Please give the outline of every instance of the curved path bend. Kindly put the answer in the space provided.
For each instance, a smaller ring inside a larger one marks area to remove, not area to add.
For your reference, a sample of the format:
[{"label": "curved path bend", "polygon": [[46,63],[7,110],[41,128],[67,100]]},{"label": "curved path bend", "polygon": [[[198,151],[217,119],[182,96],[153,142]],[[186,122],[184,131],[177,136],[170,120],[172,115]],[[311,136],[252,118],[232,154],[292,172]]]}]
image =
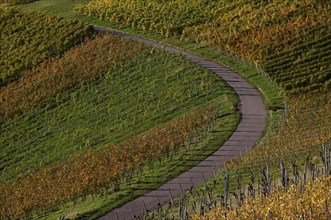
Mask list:
[{"label": "curved path bend", "polygon": [[194,167],[174,178],[158,188],[127,203],[120,207],[113,210],[109,213],[99,219],[106,220],[111,219],[120,220],[135,219],[147,212],[146,210],[151,211],[158,208],[159,205],[165,204],[181,194],[182,192],[190,189],[194,185],[202,183],[206,180],[212,178],[216,172],[224,168],[224,160],[240,157],[254,146],[262,135],[266,127],[267,111],[260,93],[244,79],[236,73],[214,62],[193,54],[184,51],[184,50],[169,46],[164,46],[159,43],[127,34],[111,29],[95,26],[94,29],[99,32],[105,32],[117,35],[125,38],[144,43],[156,48],[161,48],[168,52],[178,54],[182,54],[187,58],[196,63],[210,70],[225,80],[239,96],[241,104],[239,109],[241,114],[241,120],[233,134],[218,150]]}]

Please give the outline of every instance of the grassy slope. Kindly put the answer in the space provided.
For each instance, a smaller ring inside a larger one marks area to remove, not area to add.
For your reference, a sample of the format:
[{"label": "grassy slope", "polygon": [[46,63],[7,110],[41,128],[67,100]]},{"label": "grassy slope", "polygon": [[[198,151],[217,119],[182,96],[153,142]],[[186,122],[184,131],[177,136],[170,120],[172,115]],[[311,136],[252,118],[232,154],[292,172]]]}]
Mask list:
[{"label": "grassy slope", "polygon": [[1,5],[1,4],[6,5],[11,5],[20,4],[29,3],[34,1],[36,0],[0,0],[0,7]]},{"label": "grassy slope", "polygon": [[[34,9],[43,11],[47,11],[58,15],[73,19],[78,19],[90,23],[117,29],[140,36],[160,41],[166,44],[170,44],[184,48],[194,53],[204,56],[229,67],[245,77],[261,91],[264,95],[266,103],[270,109],[283,108],[283,102],[278,90],[275,86],[270,87],[266,79],[260,74],[258,72],[255,67],[228,54],[222,53],[218,50],[192,44],[183,43],[174,38],[169,39],[165,39],[159,35],[149,33],[141,31],[129,29],[119,25],[114,24],[110,24],[107,22],[97,20],[99,19],[79,15],[75,15],[72,11],[72,9],[76,3],[85,3],[89,1],[68,1],[56,2],[49,0],[40,1],[30,4],[20,6],[21,9],[26,10]],[[72,209],[72,213],[74,213],[78,210],[85,210],[84,204],[76,209],[69,208],[66,211],[66,215]],[[280,114],[272,111],[272,115],[280,116]],[[274,121],[278,121],[277,117],[273,117]],[[65,212],[59,212],[60,215]],[[93,203],[90,203],[92,207]],[[97,202],[93,204],[99,203]]]},{"label": "grassy slope", "polygon": [[179,39],[174,37],[166,38],[158,34],[153,33],[130,28],[120,24],[116,24],[100,20],[96,17],[90,17],[78,14],[75,14],[73,10],[76,4],[84,4],[90,1],[88,0],[62,1],[61,3],[53,0],[41,0],[31,4],[21,5],[18,7],[23,10],[35,10],[47,12],[71,19],[75,19],[92,24],[116,29],[124,32],[130,34],[153,40],[185,49],[186,50],[209,59],[226,66],[244,77],[255,87],[262,93],[266,105],[269,110],[269,114],[267,132],[272,131],[279,124],[283,117],[283,111],[279,111],[279,109],[283,109],[285,104],[284,99],[284,92],[279,89],[277,85],[273,83],[253,65],[228,53],[219,50],[215,48],[211,48],[207,46],[200,45],[193,43],[188,43],[180,41]]},{"label": "grassy slope", "polygon": [[31,4],[21,5],[18,7],[23,10],[35,10],[47,12],[71,19],[75,19],[92,24],[116,29],[124,32],[130,34],[153,40],[181,48],[214,61],[214,62],[219,63],[238,73],[249,81],[248,82],[258,89],[263,94],[264,102],[269,110],[269,114],[267,132],[271,131],[275,125],[279,124],[279,121],[282,120],[283,115],[282,111],[278,111],[279,109],[283,109],[285,104],[283,91],[279,90],[278,86],[270,81],[261,71],[251,64],[230,54],[211,47],[200,45],[193,43],[185,43],[174,37],[169,38],[153,33],[130,28],[120,24],[116,24],[101,20],[96,17],[90,17],[79,14],[75,14],[73,10],[76,4],[86,4],[90,0],[81,0],[69,1],[65,0],[61,2],[50,0],[41,0]]},{"label": "grassy slope", "polygon": [[78,14],[75,14],[73,10],[76,4],[85,4],[89,2],[89,0],[77,0],[71,1],[65,0],[60,2],[52,0],[41,0],[33,3],[19,6],[18,7],[23,10],[35,10],[47,12],[71,19],[75,19],[92,24],[116,29],[124,32],[130,34],[153,40],[185,49],[186,50],[209,59],[226,66],[244,77],[263,94],[264,101],[270,110],[270,114],[267,131],[272,129],[273,125],[278,124],[282,117],[282,112],[276,110],[284,108],[284,95],[283,91],[279,90],[278,86],[274,84],[253,65],[232,55],[214,48],[198,45],[194,43],[185,43],[174,37],[165,39],[162,35],[130,28],[120,24],[109,23],[109,22],[100,20],[96,17],[90,17]]},{"label": "grassy slope", "polygon": [[[112,143],[117,143],[176,117],[196,107],[207,103],[225,93],[230,93],[216,75],[213,75],[199,67],[191,64],[182,58],[156,52],[151,56],[148,51],[127,63],[115,67],[105,74],[101,74],[98,79],[59,95],[52,100],[45,102],[41,105],[0,126],[0,130],[3,136],[0,140],[2,158],[1,163],[3,170],[1,180],[7,180],[23,172],[40,168],[50,163],[64,161],[79,152],[81,153],[88,149],[100,149]],[[212,83],[210,88],[199,88],[202,81]]]},{"label": "grassy slope", "polygon": [[64,216],[71,219],[72,218],[83,217],[83,219],[93,219],[107,213],[112,209],[133,199],[151,190],[156,188],[169,179],[173,178],[187,169],[187,167],[193,166],[203,159],[219,147],[219,144],[225,141],[231,133],[238,121],[238,117],[236,117],[235,109],[225,109],[230,106],[225,103],[224,107],[210,132],[206,133],[203,139],[196,141],[194,145],[189,149],[181,149],[179,153],[161,162],[155,161],[153,167],[148,166],[144,167],[143,176],[141,176],[137,172],[132,180],[120,184],[120,192],[113,189],[108,189],[108,191],[101,191],[101,195],[88,197],[83,201],[79,201],[75,204],[69,203],[65,206],[42,218],[45,219],[55,219]]},{"label": "grassy slope", "polygon": [[111,23],[100,20],[96,17],[89,17],[79,14],[75,14],[73,10],[76,4],[84,4],[90,1],[86,0],[64,1],[60,3],[52,0],[43,0],[30,4],[18,6],[23,10],[38,10],[47,12],[66,17],[70,19],[78,19],[84,22],[120,30],[126,33],[131,34],[160,42],[182,48],[193,53],[200,55],[223,65],[224,65],[238,73],[244,77],[263,94],[263,96],[265,103],[269,109],[269,121],[267,129],[267,132],[271,132],[280,122],[283,118],[283,111],[277,111],[284,108],[284,92],[280,90],[277,85],[273,83],[253,65],[232,55],[214,48],[193,43],[185,43],[174,37],[168,38],[167,39],[160,35],[153,33],[130,28],[123,25]]},{"label": "grassy slope", "polygon": [[[2,125],[0,129],[4,136],[0,140],[2,148],[1,166],[4,170],[1,176],[3,180],[7,180],[23,172],[41,168],[50,163],[61,162],[88,149],[99,149],[107,146],[111,143],[122,141],[128,137],[145,131],[157,125],[165,122],[197,107],[206,105],[211,102],[221,103],[222,108],[220,117],[214,131],[193,151],[182,151],[182,155],[166,163],[160,164],[152,171],[147,170],[145,175],[141,178],[137,178],[128,183],[121,185],[121,189],[118,193],[113,192],[105,197],[98,197],[88,201],[76,204],[74,210],[72,204],[56,213],[57,216],[66,215],[73,210],[80,213],[88,212],[99,215],[147,191],[156,187],[170,178],[174,177],[199,161],[216,149],[230,135],[238,121],[238,115],[233,107],[238,101],[231,91],[222,82],[220,78],[180,57],[167,54],[153,50],[137,55],[134,59],[110,69],[108,73],[100,74],[98,78],[62,94],[51,100],[43,102],[41,105]],[[202,81],[211,83],[209,87],[201,87]],[[189,158],[194,160],[190,163],[182,162]],[[54,219],[54,215],[50,215],[49,219]],[[203,154],[197,149],[203,149]],[[172,170],[171,174],[167,170]]]},{"label": "grassy slope", "polygon": [[141,50],[148,50],[149,48],[133,41],[124,40],[117,36],[109,35],[101,35],[85,40],[83,44],[70,49],[61,56],[54,57],[30,70],[23,72],[21,77],[16,81],[0,89],[0,98],[1,102],[0,109],[0,124],[13,117],[39,104],[44,100],[54,97],[60,93],[65,91],[96,77],[101,72],[108,70],[108,68],[128,59]]},{"label": "grassy slope", "polygon": [[[231,67],[236,60],[236,58],[234,58],[225,54],[220,57],[222,58],[218,57],[219,53],[214,50],[215,49],[210,49],[206,47],[201,47],[194,45],[196,44],[186,45],[182,44],[177,42],[177,41],[172,39],[168,39],[168,40],[164,42],[169,42],[172,44],[177,45],[184,48],[189,48],[187,49],[192,50],[196,53],[200,54],[204,54],[205,57],[209,57],[222,63],[228,65],[230,64]],[[272,92],[272,89],[277,88],[275,87],[273,88],[269,86],[263,87],[265,84],[261,83],[261,82],[258,76],[255,76],[256,71],[254,71],[254,68],[247,68],[246,71],[242,71],[241,67],[246,67],[243,65],[235,65],[231,68],[237,69],[236,70],[240,72],[252,73],[249,75],[245,75],[253,82],[259,86],[257,87],[264,88],[262,91],[266,95],[267,99],[266,100],[270,108],[270,102],[271,104],[271,108],[277,109],[277,103],[280,107],[281,106],[280,102],[277,102],[282,100],[275,98],[275,96],[270,96],[270,88]],[[320,74],[320,70],[314,75],[312,75],[310,79],[309,79],[302,83],[307,83],[302,87],[309,86],[307,85],[308,83],[310,87],[312,83],[312,82],[317,80],[319,81],[323,82],[324,78],[330,77],[329,73],[324,74],[327,76],[325,76]],[[243,179],[243,183],[241,184],[245,184],[249,182],[249,175],[247,175],[247,171],[242,172],[242,170],[238,170],[236,171],[232,171],[232,176],[233,176],[232,180],[236,180],[237,174],[242,175]],[[298,158],[298,154],[295,155],[297,156],[288,160],[294,159],[297,160],[298,164],[299,167],[302,168],[304,164],[304,158],[308,153],[308,151],[305,151],[305,155],[302,157]],[[276,167],[279,165],[277,160],[276,162],[275,161],[276,165],[272,169],[272,174],[273,178],[279,178],[279,169]],[[218,191],[214,194],[218,196],[220,194],[218,193],[222,191],[222,182],[218,187]],[[196,198],[190,198],[187,200],[192,200],[189,202],[190,206],[193,202],[201,201],[200,200],[196,200]],[[282,67],[280,68],[281,72],[285,74],[291,75],[288,70],[281,69]],[[231,182],[231,190],[235,190],[236,186],[235,182]],[[321,61],[326,61],[325,62],[326,67],[329,63],[326,56],[323,56],[323,60]],[[224,179],[224,175],[220,174],[219,173],[218,180],[222,180]],[[160,39],[162,39],[155,35],[151,35],[150,34],[151,38]],[[260,172],[259,169],[252,167],[255,173],[256,172]],[[314,153],[315,154],[318,149],[319,146],[315,146]],[[146,34],[142,32],[138,32],[138,33],[142,35],[142,36],[146,36]],[[316,84],[312,86],[314,86],[319,89],[321,85],[316,85]],[[328,48],[322,48],[322,51],[326,52]],[[275,113],[278,117],[282,115],[276,112],[272,112]],[[129,30],[127,31],[136,34],[137,32]],[[209,181],[210,186],[213,185],[213,181]],[[178,208],[177,210],[173,210],[173,213],[178,213]],[[293,82],[292,82],[288,84],[295,87]],[[319,57],[315,57],[318,62],[320,65],[320,61],[318,61]],[[306,63],[307,61],[302,59],[302,63]],[[269,142],[269,138],[267,137],[265,142]],[[301,122],[305,124],[308,121],[303,121]],[[291,165],[289,161],[288,167],[292,166]],[[202,187],[198,187],[198,189],[204,188],[203,185]],[[298,68],[296,66],[294,67],[291,65],[294,69]],[[330,85],[330,84],[326,85],[322,85],[326,87]],[[311,139],[312,143],[314,143],[314,139]],[[190,197],[188,192],[186,196]],[[298,142],[301,138],[297,138]],[[284,139],[285,142],[289,140],[285,139]],[[300,132],[298,136],[302,135],[301,134]],[[275,123],[278,120],[274,120]],[[124,30],[128,30],[127,29],[124,28]],[[304,91],[310,91],[308,90],[310,89],[306,90]],[[297,64],[297,60],[295,63]],[[317,75],[319,78],[317,79]],[[292,147],[294,146],[296,145],[292,145]],[[284,52],[287,53],[288,51]],[[300,130],[299,128],[298,133]],[[317,157],[318,159],[318,156],[314,156]],[[226,57],[225,59],[223,58]],[[317,61],[312,61],[315,62]]]},{"label": "grassy slope", "polygon": [[62,53],[66,50],[78,43],[82,42],[84,38],[91,35],[92,31],[89,26],[76,21],[69,21],[60,17],[53,16],[48,14],[36,12],[28,13],[22,13],[18,10],[6,7],[0,7],[0,25],[2,30],[0,36],[0,54],[1,58],[0,63],[0,88],[9,83],[16,80],[22,76],[22,71],[31,69],[51,57]]},{"label": "grassy slope", "polygon": [[256,67],[229,54],[220,51],[214,48],[198,45],[194,43],[185,43],[174,37],[167,39],[160,35],[153,33],[130,28],[124,26],[119,24],[110,23],[106,21],[102,21],[95,17],[90,17],[78,14],[75,14],[73,10],[76,4],[86,4],[90,0],[77,0],[71,1],[65,0],[61,1],[47,0],[41,0],[32,3],[18,6],[21,10],[35,10],[47,12],[68,18],[78,20],[92,24],[116,29],[131,34],[145,38],[150,39],[182,48],[183,48],[193,53],[203,56],[223,65],[224,65],[237,72],[246,78],[247,78],[250,83],[258,88],[264,96],[267,105],[272,109],[282,108],[284,104],[282,96],[275,85],[270,86],[269,82],[264,76],[260,74]]}]

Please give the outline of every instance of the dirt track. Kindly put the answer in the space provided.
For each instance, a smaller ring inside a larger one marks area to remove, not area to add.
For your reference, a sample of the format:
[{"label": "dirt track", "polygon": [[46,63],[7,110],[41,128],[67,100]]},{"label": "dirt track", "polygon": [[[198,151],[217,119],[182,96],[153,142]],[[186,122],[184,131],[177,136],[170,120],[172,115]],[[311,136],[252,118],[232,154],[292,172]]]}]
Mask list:
[{"label": "dirt track", "polygon": [[139,217],[147,210],[151,211],[157,208],[159,204],[162,205],[168,202],[173,198],[179,196],[182,192],[191,188],[192,184],[197,185],[214,176],[214,173],[224,168],[224,160],[239,157],[249,151],[256,143],[263,133],[266,126],[267,112],[261,96],[258,91],[254,88],[244,79],[236,73],[218,64],[203,58],[173,47],[167,46],[163,46],[159,43],[123,33],[115,30],[94,26],[94,29],[99,32],[106,32],[120,36],[124,38],[133,40],[144,43],[156,48],[162,48],[169,52],[183,55],[194,62],[212,71],[225,80],[239,96],[241,103],[240,109],[241,115],[241,120],[231,137],[214,153],[196,166],[185,172],[161,186],[159,188],[137,198],[121,207],[115,209],[106,215],[100,218],[104,220],[109,219],[114,219],[118,220],[127,219],[133,219]]}]

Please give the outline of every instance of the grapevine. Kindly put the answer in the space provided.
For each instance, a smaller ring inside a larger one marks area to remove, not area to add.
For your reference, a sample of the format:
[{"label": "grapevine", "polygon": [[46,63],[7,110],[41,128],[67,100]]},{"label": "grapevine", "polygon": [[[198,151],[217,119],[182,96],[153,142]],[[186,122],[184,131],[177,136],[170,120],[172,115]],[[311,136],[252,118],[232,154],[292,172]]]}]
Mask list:
[{"label": "grapevine", "polygon": [[21,76],[21,71],[31,69],[52,56],[62,53],[69,48],[76,44],[81,42],[87,36],[92,34],[91,28],[88,26],[76,21],[68,21],[62,18],[56,17],[52,15],[44,14],[36,12],[29,12],[25,13],[21,12],[16,9],[7,7],[0,7],[0,25],[1,29],[0,38],[0,88],[8,83],[17,79]]},{"label": "grapevine", "polygon": [[203,128],[207,128],[215,118],[218,111],[218,106],[212,106],[205,109],[201,109],[174,120],[169,123],[153,129],[147,132],[129,139],[121,143],[112,145],[107,148],[95,153],[89,152],[64,164],[49,166],[38,172],[32,172],[17,178],[10,182],[0,184],[1,195],[0,196],[0,218],[6,218],[6,216],[17,217],[22,217],[35,212],[46,212],[53,207],[78,197],[82,197],[91,193],[95,193],[97,189],[108,187],[115,184],[124,177],[129,175],[135,169],[147,163],[152,160],[159,159],[185,145],[189,138]]},{"label": "grapevine", "polygon": [[112,66],[131,57],[140,51],[147,48],[140,44],[130,41],[122,40],[118,37],[107,35],[103,35],[86,41],[81,45],[74,48],[68,51],[62,56],[54,57],[31,70],[27,70],[22,73],[22,77],[16,82],[14,82],[5,87],[0,88],[0,123],[37,105],[44,100],[53,97],[62,92],[72,88],[80,83],[83,83],[93,78],[101,72],[107,70]]}]

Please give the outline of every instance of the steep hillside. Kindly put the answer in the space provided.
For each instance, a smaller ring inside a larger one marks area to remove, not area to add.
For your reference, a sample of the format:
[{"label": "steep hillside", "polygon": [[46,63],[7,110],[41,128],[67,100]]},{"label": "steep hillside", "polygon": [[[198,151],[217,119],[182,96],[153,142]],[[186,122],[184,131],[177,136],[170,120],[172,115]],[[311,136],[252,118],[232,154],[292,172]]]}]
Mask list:
[{"label": "steep hillside", "polygon": [[[168,54],[161,50],[154,49],[136,42],[105,34],[92,34],[87,26],[50,15],[33,12],[24,13],[10,8],[2,8],[9,15],[2,21],[6,31],[2,33],[4,45],[11,45],[18,55],[24,52],[27,57],[39,56],[39,46],[43,46],[43,39],[31,38],[34,47],[29,44],[13,44],[16,35],[38,31],[39,25],[27,26],[28,32],[22,27],[15,32],[10,25],[35,15],[39,15],[38,24],[43,27],[54,24],[57,31],[57,21],[66,25],[75,24],[79,25],[78,32],[86,33],[87,39],[76,38],[81,43],[69,49],[63,46],[60,54],[52,53],[27,68],[17,69],[18,79],[8,80],[0,90],[0,180],[0,218],[36,218],[66,215],[74,207],[79,207],[80,213],[99,212],[103,207],[109,210],[163,183],[191,167],[214,151],[234,130],[239,118],[237,110],[238,99],[231,89],[216,75],[182,57]],[[57,39],[61,45],[76,36],[74,27],[66,38]],[[50,27],[42,35],[49,39],[46,44],[54,45],[49,35],[54,30]],[[9,69],[17,67],[12,57],[7,57]],[[24,47],[35,48],[29,51]],[[11,14],[18,16],[16,20]]]},{"label": "steep hillside", "polygon": [[0,26],[1,30],[0,37],[0,88],[4,85],[19,78],[21,75],[21,71],[30,69],[51,57],[59,54],[76,44],[81,42],[87,36],[91,35],[92,31],[89,26],[76,21],[70,21],[47,14],[38,13],[38,12],[23,13],[15,9],[0,6]]},{"label": "steep hillside", "polygon": [[[142,36],[177,45],[216,61],[227,65],[242,74],[261,91],[270,110],[269,128],[265,136],[250,153],[240,159],[227,162],[228,170],[219,174],[212,180],[200,187],[193,189],[151,217],[160,216],[172,218],[187,218],[193,214],[197,217],[211,211],[206,217],[207,219],[216,214],[227,215],[224,208],[228,210],[229,215],[239,216],[238,212],[242,210],[242,217],[253,220],[260,211],[272,219],[278,213],[268,212],[250,205],[256,202],[276,203],[285,206],[279,210],[279,217],[305,218],[309,215],[314,216],[315,209],[323,213],[316,218],[328,216],[330,205],[322,197],[316,198],[316,204],[310,200],[300,199],[300,206],[312,208],[300,216],[296,208],[286,209],[295,204],[296,198],[309,195],[309,188],[323,186],[313,195],[329,195],[324,183],[330,184],[328,179],[307,184],[309,178],[314,179],[320,175],[329,175],[330,166],[331,114],[330,110],[331,72],[330,52],[331,20],[331,5],[328,1],[292,0],[259,1],[247,0],[234,1],[226,0],[213,1],[209,0],[118,0],[65,1],[61,4],[51,0],[42,0],[19,7],[23,9],[35,9],[116,28]],[[147,50],[109,69],[119,74],[123,74],[123,67],[135,74],[140,73],[142,77],[136,80],[142,84],[148,84],[145,72],[154,73],[153,66],[157,68],[158,77],[164,77],[164,71],[168,72],[179,93],[167,90],[173,88],[167,84],[160,87],[149,85],[156,90],[147,94],[137,86],[129,87],[136,79],[127,81],[119,90],[134,97],[127,102],[142,103],[144,111],[133,108],[133,116],[121,118],[123,108],[117,109],[113,115],[108,105],[108,113],[111,119],[123,131],[116,136],[106,135],[111,130],[105,130],[104,137],[109,137],[120,142],[140,134],[156,126],[193,111],[193,106],[203,106],[215,99],[222,103],[226,96],[204,88],[210,77],[207,73],[202,80],[187,76],[180,78],[185,84],[178,82],[178,74],[170,75],[175,72],[198,72],[203,70],[188,67],[183,60]],[[90,128],[81,139],[78,146],[103,148],[97,133],[103,131],[102,119],[98,118],[99,113],[86,110],[82,97],[92,96],[94,100],[89,102],[102,106],[101,97],[91,95],[95,89],[99,92],[99,80],[107,80],[102,77],[110,74],[106,70],[94,80],[90,81],[58,96],[56,105],[68,107],[66,111],[57,113],[51,109],[51,120],[45,115],[46,121],[67,121],[71,123],[59,126],[72,128],[78,119],[67,112],[84,115],[90,112],[99,127]],[[41,105],[17,118],[6,123],[2,129],[10,137],[16,137],[15,128],[23,118],[30,123],[33,114],[47,115],[48,110]],[[108,203],[99,199],[94,200],[87,196],[81,200],[77,199],[80,212],[97,212]],[[74,128],[68,137],[63,130],[58,140],[54,139],[58,146],[74,146],[78,141],[69,138],[75,135]],[[121,192],[116,194],[118,185],[114,184],[110,190],[101,190],[91,195],[114,195],[112,201],[119,201]],[[162,91],[171,95],[160,104],[147,98]],[[122,176],[121,188],[128,194],[136,192],[127,190],[133,182],[124,180],[130,173]],[[174,100],[185,100],[191,98],[184,106],[169,104]],[[16,144],[17,138],[3,139],[3,143],[9,143],[10,149]],[[148,103],[164,111],[161,115],[153,115],[153,109]],[[86,88],[86,95],[76,97],[77,88]],[[158,59],[168,60],[171,64],[148,59],[150,53]],[[233,102],[221,113],[228,112],[233,115]],[[1,163],[21,167],[11,159]],[[36,143],[41,140],[40,146],[48,145],[46,139],[37,138]],[[39,147],[29,155],[39,155],[43,147]],[[155,178],[152,173],[142,184],[148,185],[149,180]],[[68,209],[53,216],[70,215]],[[287,205],[279,197],[288,197],[291,204]],[[69,107],[78,100],[79,110]],[[287,100],[283,106],[278,92]],[[124,102],[124,98],[115,102],[112,107]],[[143,125],[144,129],[140,129],[142,121],[148,121],[149,125]],[[278,189],[291,192],[288,194],[281,192],[271,192]],[[47,209],[40,212],[50,213],[57,211]],[[132,62],[139,65],[138,70],[130,64]],[[198,82],[188,89],[190,81]],[[93,200],[102,203],[92,207]],[[254,212],[245,212],[245,208],[257,210]],[[290,189],[292,183],[294,192],[301,192],[294,195]],[[107,115],[104,108],[99,115]],[[27,164],[33,164],[35,160],[27,160]],[[22,125],[22,131],[27,129],[28,125]],[[77,2],[75,9],[77,15],[71,10]],[[255,200],[244,200],[249,197],[255,197]],[[37,125],[31,132],[38,132]],[[130,135],[123,135],[128,128]],[[120,127],[119,119],[125,119]],[[139,172],[136,170],[131,172],[139,176]],[[133,75],[124,75],[127,80]],[[303,194],[305,186],[308,194]],[[311,207],[318,203],[317,209]],[[79,148],[67,148],[73,151]],[[270,194],[270,200],[264,197]],[[98,131],[92,135],[91,130]],[[68,201],[69,207],[74,206]],[[36,216],[42,215],[37,211]],[[11,195],[8,190],[6,196]],[[230,211],[238,207],[237,211]],[[10,175],[4,178],[11,179]]]}]

